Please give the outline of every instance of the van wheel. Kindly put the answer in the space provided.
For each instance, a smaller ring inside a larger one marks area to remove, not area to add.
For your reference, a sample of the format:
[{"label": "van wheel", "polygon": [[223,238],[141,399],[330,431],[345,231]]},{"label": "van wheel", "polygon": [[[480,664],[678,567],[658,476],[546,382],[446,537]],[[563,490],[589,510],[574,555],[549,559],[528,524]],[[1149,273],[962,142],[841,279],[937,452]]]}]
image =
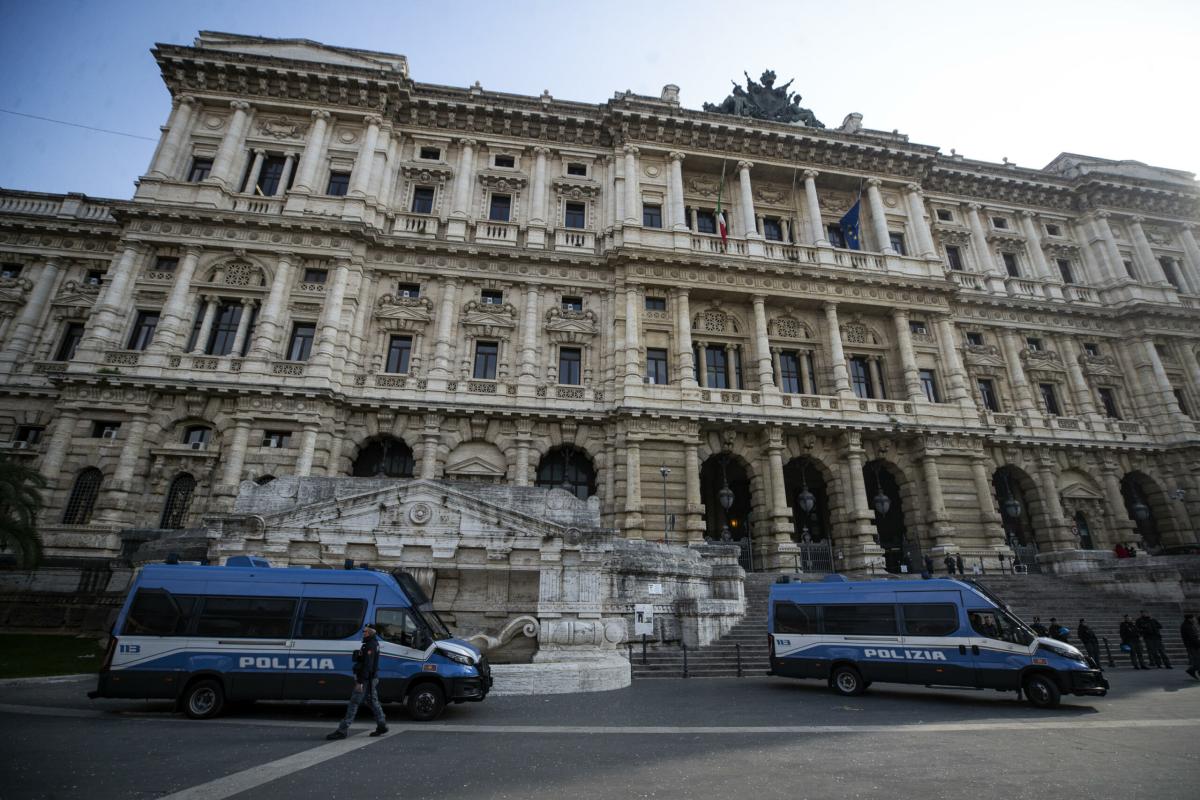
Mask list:
[{"label": "van wheel", "polygon": [[417,721],[430,721],[439,717],[445,706],[444,692],[437,684],[426,682],[419,685],[408,694],[406,705],[410,718]]},{"label": "van wheel", "polygon": [[225,704],[224,692],[221,685],[218,681],[210,679],[204,679],[191,684],[185,692],[182,703],[185,714],[192,719],[208,719],[216,716],[221,713]]},{"label": "van wheel", "polygon": [[860,695],[866,690],[866,685],[859,671],[851,666],[843,665],[836,668],[831,675],[830,682],[831,687],[838,693],[844,696],[855,696]]},{"label": "van wheel", "polygon": [[1024,692],[1030,704],[1038,708],[1045,709],[1055,708],[1059,705],[1061,696],[1059,689],[1052,679],[1042,674],[1034,674],[1025,679],[1024,686]]}]

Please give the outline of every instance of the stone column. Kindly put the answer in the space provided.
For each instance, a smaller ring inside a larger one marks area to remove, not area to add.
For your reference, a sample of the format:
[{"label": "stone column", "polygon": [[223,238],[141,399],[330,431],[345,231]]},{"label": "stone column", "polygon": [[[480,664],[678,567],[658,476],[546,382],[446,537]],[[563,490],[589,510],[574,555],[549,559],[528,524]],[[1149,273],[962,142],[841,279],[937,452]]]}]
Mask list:
[{"label": "stone column", "polygon": [[456,317],[455,302],[458,285],[453,277],[445,277],[442,281],[440,306],[438,310],[434,357],[429,376],[446,379],[452,376],[452,343],[451,338],[454,334],[454,326]]},{"label": "stone column", "polygon": [[1130,280],[1124,266],[1124,261],[1117,245],[1116,240],[1108,221],[1110,213],[1106,211],[1098,211],[1093,214],[1094,226],[1099,236],[1101,250],[1105,260],[1109,265],[1110,273],[1118,280]]},{"label": "stone column", "polygon": [[[971,460],[972,476],[980,511],[980,520],[985,529],[990,529],[993,533],[991,547],[1005,544],[1000,513],[996,507],[992,482],[988,469],[988,462],[985,456],[976,453]],[[993,526],[1000,526],[998,531]]]},{"label": "stone column", "polygon": [[1162,405],[1171,415],[1182,416],[1182,411],[1174,394],[1173,387],[1163,365],[1153,338],[1148,336],[1140,340],[1152,370],[1155,383],[1157,384],[1162,401]]},{"label": "stone column", "polygon": [[1043,504],[1046,511],[1049,537],[1055,550],[1070,549],[1075,539],[1069,529],[1069,524],[1066,520],[1058,490],[1057,479],[1053,464],[1047,460],[1039,462],[1038,475]]},{"label": "stone column", "polygon": [[925,214],[921,185],[913,183],[906,186],[906,194],[912,226],[917,239],[915,243],[916,254],[924,258],[934,258],[937,254],[929,224]]},{"label": "stone column", "polygon": [[229,356],[236,358],[241,357],[256,301],[251,298],[242,298],[242,308],[235,334],[234,340]]},{"label": "stone column", "polygon": [[625,286],[626,300],[625,336],[626,356],[626,384],[636,385],[642,383],[640,365],[640,329],[638,309],[638,302],[640,295],[638,286],[629,285]]},{"label": "stone column", "polygon": [[941,454],[934,451],[927,451],[920,458],[924,481],[929,504],[929,524],[935,538],[935,546],[945,551],[953,547],[953,528],[949,524],[937,461]]},{"label": "stone column", "polygon": [[318,426],[314,423],[306,423],[303,427],[300,443],[300,451],[295,470],[296,477],[306,477],[311,475],[318,433]]},{"label": "stone column", "polygon": [[534,146],[533,151],[535,158],[533,173],[533,182],[531,196],[531,209],[529,221],[531,225],[546,225],[546,156],[550,153],[549,148],[542,146]]},{"label": "stone column", "polygon": [[846,462],[844,483],[845,487],[846,518],[851,530],[850,536],[845,546],[848,569],[864,569],[883,552],[877,542],[878,530],[874,523],[875,515],[867,495],[863,473],[865,455],[861,442],[861,434],[852,432],[845,435]]},{"label": "stone column", "polygon": [[530,284],[526,287],[525,300],[522,318],[522,347],[520,357],[520,365],[519,382],[533,384],[537,382],[537,348],[539,328],[538,312],[540,305],[540,286],[536,284]]},{"label": "stone column", "polygon": [[380,127],[383,121],[380,117],[372,115],[364,118],[365,129],[358,154],[355,161],[351,176],[348,195],[356,197],[363,197],[367,195],[372,169],[374,165],[374,154],[377,147]]},{"label": "stone column", "polygon": [[[372,312],[371,296],[374,286],[370,273],[365,268],[359,275],[359,282],[357,295],[354,300],[355,307],[346,362],[342,375],[350,371],[364,372],[366,368],[369,333],[369,322]],[[411,370],[411,358],[418,353],[421,339],[421,334],[414,334],[412,342],[412,351],[410,355],[410,372]]]},{"label": "stone column", "polygon": [[392,209],[395,190],[395,181],[398,174],[402,134],[393,130],[389,138],[385,159],[386,167],[383,173],[378,200],[388,210]]},{"label": "stone column", "polygon": [[317,338],[312,354],[311,363],[315,365],[331,365],[336,351],[345,293],[350,271],[350,261],[343,259],[337,259],[333,272],[332,280],[326,287],[326,297],[317,328]]},{"label": "stone column", "polygon": [[137,464],[143,452],[148,416],[144,413],[136,413],[130,420],[127,426],[123,426],[124,439],[112,477],[104,488],[104,500],[98,506],[95,521],[102,524],[115,524],[126,516],[127,497],[133,489]]},{"label": "stone column", "polygon": [[819,174],[816,170],[808,169],[803,172],[808,225],[810,230],[810,242],[817,246],[830,246],[823,223],[815,181]]},{"label": "stone column", "polygon": [[750,175],[753,163],[745,160],[737,162],[739,180],[741,221],[744,234],[747,238],[761,238],[756,229],[756,219]]},{"label": "stone column", "polygon": [[244,186],[240,187],[240,191],[244,193],[256,194],[256,188],[266,154],[266,150],[256,147],[253,151],[253,159],[251,168]]},{"label": "stone column", "polygon": [[671,228],[676,231],[684,231],[688,230],[684,203],[684,191],[682,175],[682,162],[685,157],[684,153],[677,151],[669,152],[670,166],[669,187],[671,198]]},{"label": "stone column", "polygon": [[243,101],[231,101],[230,106],[233,111],[213,162],[208,181],[219,185],[229,191],[234,191],[232,186],[236,178],[233,173],[236,159],[241,149],[249,119],[250,104]]},{"label": "stone column", "polygon": [[871,212],[872,229],[880,252],[886,255],[894,255],[895,251],[891,246],[885,211],[879,187],[883,184],[879,178],[870,178],[866,181],[868,202]]},{"label": "stone column", "polygon": [[848,370],[842,342],[837,310],[837,304],[831,302],[824,305],[830,349],[830,355],[835,391],[836,395],[844,399],[851,399],[851,393]]},{"label": "stone column", "polygon": [[192,349],[191,353],[197,355],[203,355],[221,302],[218,296],[205,296],[204,300],[206,304],[202,322]]},{"label": "stone column", "polygon": [[953,323],[949,316],[939,316],[936,320],[938,335],[939,352],[947,370],[948,398],[969,410],[974,410],[976,406],[968,385],[968,378],[958,348],[959,339]]},{"label": "stone column", "polygon": [[691,331],[691,324],[688,289],[680,288],[673,291],[676,315],[675,323],[676,329],[677,357],[678,372],[681,386],[685,388],[697,388],[696,371],[694,361]]},{"label": "stone column", "polygon": [[97,351],[115,347],[124,326],[124,321],[131,311],[132,285],[143,251],[142,244],[127,242],[111,273],[111,278],[96,301],[89,328],[81,344],[81,350]]},{"label": "stone column", "polygon": [[1193,294],[1200,294],[1200,247],[1197,243],[1192,224],[1182,224],[1179,230],[1179,238],[1185,254],[1186,270],[1181,270],[1185,275],[1185,279]]},{"label": "stone column", "polygon": [[779,426],[771,426],[767,431],[767,448],[771,498],[770,504],[773,530],[777,541],[782,542],[790,541],[790,534],[792,511],[787,497],[783,458],[784,448],[782,430]]},{"label": "stone column", "polygon": [[685,524],[689,543],[703,542],[704,534],[704,529],[700,522],[702,507],[700,488],[700,469],[698,451],[698,446],[695,441],[690,440],[685,443],[686,507],[685,512],[687,518]]},{"label": "stone column", "polygon": [[1018,214],[1027,240],[1027,251],[1036,273],[1037,277],[1043,280],[1059,280],[1059,276],[1052,272],[1046,259],[1041,244],[1041,238],[1037,214],[1027,210],[1023,210]]},{"label": "stone column", "polygon": [[47,447],[41,458],[39,471],[46,479],[51,489],[65,488],[61,482],[61,472],[67,452],[70,447],[79,417],[79,411],[72,408],[60,408]]},{"label": "stone column", "polygon": [[977,267],[980,272],[1004,278],[1005,273],[998,266],[992,256],[986,237],[986,232],[980,217],[980,212],[984,206],[978,203],[968,203],[967,208],[967,213],[970,230],[972,249]]},{"label": "stone column", "polygon": [[892,314],[896,332],[897,341],[904,373],[905,388],[908,399],[912,402],[917,402],[924,399],[920,378],[911,336],[910,318],[907,309],[895,308]]},{"label": "stone column", "polygon": [[871,356],[868,360],[868,366],[870,373],[873,386],[873,399],[884,399],[887,395],[886,386],[884,382],[879,356]]},{"label": "stone column", "polygon": [[604,191],[603,200],[606,216],[604,229],[606,232],[617,224],[620,220],[617,210],[616,163],[614,157],[606,154],[602,160],[604,173]]},{"label": "stone column", "polygon": [[624,185],[624,224],[629,225],[640,225],[642,221],[640,214],[640,196],[638,169],[638,160],[639,148],[632,145],[625,145],[623,149],[625,170]]},{"label": "stone column", "polygon": [[9,335],[0,354],[0,374],[11,374],[23,363],[32,343],[36,340],[40,322],[49,302],[59,274],[60,264],[58,257],[51,256],[43,264],[32,289],[13,324]]},{"label": "stone column", "polygon": [[758,376],[761,389],[765,390],[777,388],[772,367],[765,309],[765,297],[761,295],[754,295],[753,301],[755,328],[755,353],[758,366]]},{"label": "stone column", "polygon": [[1155,283],[1165,286],[1171,285],[1160,263],[1155,257],[1147,237],[1142,226],[1145,218],[1140,216],[1134,216],[1129,219],[1129,227],[1136,255],[1141,264],[1141,273]]},{"label": "stone column", "polygon": [[818,394],[817,387],[812,385],[812,377],[809,370],[810,360],[812,356],[811,352],[807,351],[799,351],[797,354],[798,364],[798,368],[800,375],[800,385],[802,393],[808,395],[814,395]]},{"label": "stone column", "polygon": [[329,111],[312,111],[311,116],[313,120],[299,164],[293,190],[298,193],[312,193],[316,188],[315,183],[317,175],[317,169],[324,159],[326,130],[330,115]]},{"label": "stone column", "polygon": [[1100,471],[1108,514],[1108,527],[1111,533],[1111,542],[1131,542],[1139,538],[1134,521],[1130,519],[1121,489],[1119,476],[1120,470],[1119,465],[1114,461],[1106,459],[1102,464]]},{"label": "stone column", "polygon": [[1005,330],[1000,334],[1001,344],[1015,397],[1015,402],[1019,411],[1027,415],[1035,413],[1037,407],[1019,354],[1023,348],[1015,331]]},{"label": "stone column", "polygon": [[280,252],[277,256],[278,261],[268,296],[257,321],[255,334],[249,354],[250,358],[264,362],[279,356],[278,350],[282,331],[281,321],[285,302],[290,293],[293,264],[300,262],[298,255],[287,252]]},{"label": "stone column", "polygon": [[231,494],[235,494],[240,483],[250,431],[251,420],[247,418],[238,418],[235,422],[228,449],[222,454],[222,473],[221,482]]},{"label": "stone column", "polygon": [[642,504],[640,478],[640,441],[626,439],[626,486],[625,515],[625,534],[627,538],[635,539],[643,538],[642,523]]},{"label": "stone column", "polygon": [[161,179],[179,179],[175,172],[180,151],[190,130],[191,121],[196,102],[192,95],[181,95],[173,99],[171,114],[168,123],[168,131],[149,171],[148,176]]},{"label": "stone column", "polygon": [[281,196],[287,193],[288,189],[288,183],[296,164],[296,153],[288,151],[285,155],[284,165],[276,192],[274,196]]},{"label": "stone column", "polygon": [[179,334],[185,330],[187,322],[187,302],[190,290],[190,285],[199,259],[200,249],[195,247],[185,247],[169,295],[160,315],[160,319],[148,351],[154,353],[167,353],[175,350],[178,346]]},{"label": "stone column", "polygon": [[455,177],[452,204],[451,217],[465,220],[468,216],[472,184],[474,173],[474,149],[477,143],[474,139],[465,138],[458,140],[461,147],[461,151],[458,171]]},{"label": "stone column", "polygon": [[421,436],[422,444],[419,477],[426,480],[433,480],[437,478],[437,453],[440,440],[440,414],[426,415],[425,426],[422,431]]},{"label": "stone column", "polygon": [[1081,367],[1079,359],[1081,352],[1076,348],[1074,340],[1068,337],[1061,337],[1060,342],[1061,356],[1066,367],[1076,410],[1078,414],[1088,417],[1098,417],[1097,408],[1093,399],[1092,392]]},{"label": "stone column", "polygon": [[698,342],[699,354],[699,358],[697,368],[697,379],[700,387],[708,388],[706,355],[707,343],[703,341]]},{"label": "stone column", "polygon": [[514,484],[518,486],[529,486],[531,433],[530,432],[530,423],[526,421],[518,421],[518,429],[516,441],[517,450],[515,464]]},{"label": "stone column", "polygon": [[385,124],[380,128],[375,148],[372,152],[370,158],[370,170],[366,194],[371,201],[378,203],[381,199],[381,189],[385,176],[389,171],[390,164],[388,160],[388,156],[391,149],[391,138],[392,130],[391,126]]}]

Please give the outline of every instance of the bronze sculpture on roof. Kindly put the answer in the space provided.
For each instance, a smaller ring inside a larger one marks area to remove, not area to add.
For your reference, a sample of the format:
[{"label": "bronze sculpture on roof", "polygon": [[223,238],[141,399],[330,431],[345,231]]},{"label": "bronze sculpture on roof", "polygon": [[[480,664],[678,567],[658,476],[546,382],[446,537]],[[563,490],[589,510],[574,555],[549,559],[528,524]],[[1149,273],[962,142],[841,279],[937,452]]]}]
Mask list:
[{"label": "bronze sculpture on roof", "polygon": [[721,104],[703,103],[703,111],[788,123],[797,123],[816,128],[825,128],[810,110],[799,106],[801,95],[787,91],[793,80],[779,87],[773,86],[777,75],[773,70],[765,70],[760,79],[761,83],[754,81],[746,72],[746,89],[734,82],[733,92]]}]

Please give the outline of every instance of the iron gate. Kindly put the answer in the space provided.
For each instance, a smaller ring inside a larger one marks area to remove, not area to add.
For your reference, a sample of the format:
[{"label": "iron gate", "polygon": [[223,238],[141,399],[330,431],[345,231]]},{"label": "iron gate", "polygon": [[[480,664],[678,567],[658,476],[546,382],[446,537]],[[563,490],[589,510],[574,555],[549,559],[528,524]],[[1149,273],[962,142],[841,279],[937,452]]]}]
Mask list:
[{"label": "iron gate", "polygon": [[1036,545],[1027,545],[1013,544],[1012,548],[1014,555],[1014,572],[1018,564],[1026,568],[1026,571],[1030,573],[1041,573],[1040,565],[1037,560],[1037,549]]},{"label": "iron gate", "polygon": [[797,550],[794,555],[796,572],[806,573],[827,574],[834,572],[832,545],[829,540],[813,542],[802,542],[796,543]]}]

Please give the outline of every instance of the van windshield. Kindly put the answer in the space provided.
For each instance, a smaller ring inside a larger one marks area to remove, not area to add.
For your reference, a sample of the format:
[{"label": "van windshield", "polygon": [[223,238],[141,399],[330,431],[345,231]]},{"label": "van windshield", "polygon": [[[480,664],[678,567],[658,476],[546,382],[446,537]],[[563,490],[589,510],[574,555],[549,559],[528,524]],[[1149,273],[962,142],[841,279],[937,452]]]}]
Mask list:
[{"label": "van windshield", "polygon": [[978,634],[987,638],[1023,645],[1029,645],[1034,641],[1035,637],[1034,633],[1013,615],[1002,609],[980,609],[968,611],[968,615],[973,630]]}]

